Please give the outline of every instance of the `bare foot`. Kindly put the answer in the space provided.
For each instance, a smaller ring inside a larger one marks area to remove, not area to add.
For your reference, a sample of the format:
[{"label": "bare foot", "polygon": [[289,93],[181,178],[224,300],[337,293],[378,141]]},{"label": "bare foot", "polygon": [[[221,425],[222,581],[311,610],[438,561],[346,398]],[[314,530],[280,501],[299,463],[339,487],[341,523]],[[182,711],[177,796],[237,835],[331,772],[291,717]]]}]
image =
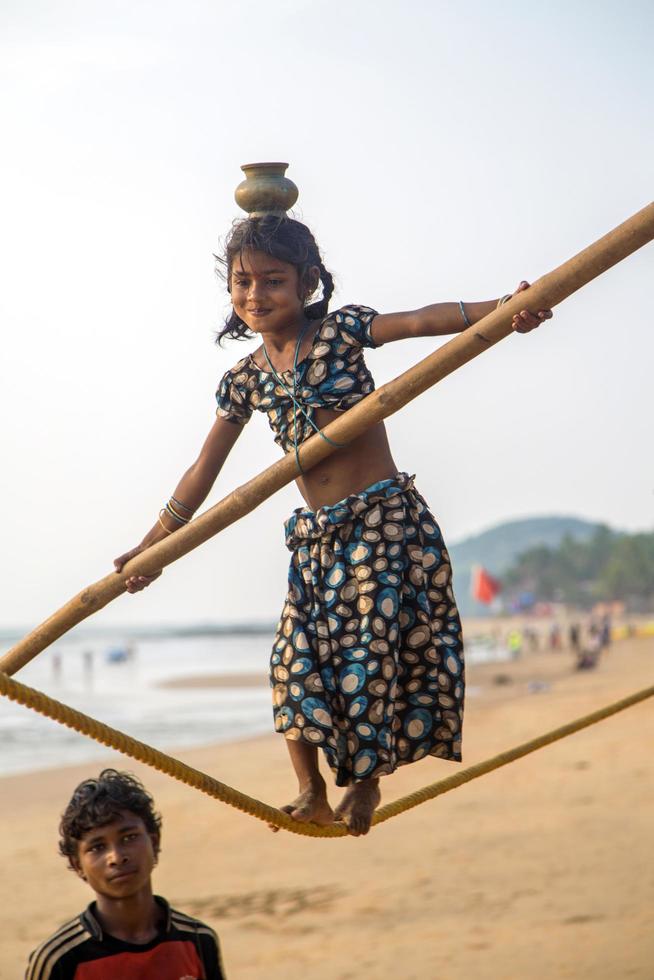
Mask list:
[{"label": "bare foot", "polygon": [[378,777],[357,782],[349,786],[341,802],[334,813],[334,819],[345,823],[351,835],[358,836],[367,834],[370,829],[372,819],[374,812],[381,800]]},{"label": "bare foot", "polygon": [[[334,819],[334,814],[328,802],[325,783],[321,778],[320,782],[311,783],[307,788],[303,790],[293,802],[285,806],[280,807],[281,811],[289,815],[293,819],[299,822],[310,822],[320,825],[326,825],[332,823]],[[270,829],[276,832],[281,829],[269,823]]]}]

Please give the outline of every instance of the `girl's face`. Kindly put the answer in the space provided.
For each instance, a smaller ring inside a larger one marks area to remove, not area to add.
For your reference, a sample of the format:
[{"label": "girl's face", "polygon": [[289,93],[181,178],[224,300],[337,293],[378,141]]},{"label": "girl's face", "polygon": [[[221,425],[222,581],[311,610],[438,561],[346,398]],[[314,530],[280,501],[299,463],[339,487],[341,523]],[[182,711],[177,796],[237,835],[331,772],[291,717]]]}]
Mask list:
[{"label": "girl's face", "polygon": [[315,288],[319,271],[315,266],[310,272],[310,280],[315,282],[313,288],[299,282],[298,273],[295,266],[260,251],[249,250],[234,258],[230,275],[230,288],[233,307],[236,314],[255,333],[280,333],[292,327],[297,329],[303,320],[305,299]]}]

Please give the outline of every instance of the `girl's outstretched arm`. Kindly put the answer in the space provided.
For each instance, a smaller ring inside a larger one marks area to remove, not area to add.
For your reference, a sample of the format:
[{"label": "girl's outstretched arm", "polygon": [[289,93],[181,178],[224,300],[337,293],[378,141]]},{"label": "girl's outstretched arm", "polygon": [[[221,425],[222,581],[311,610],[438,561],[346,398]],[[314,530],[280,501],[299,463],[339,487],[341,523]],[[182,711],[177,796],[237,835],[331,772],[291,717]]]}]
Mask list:
[{"label": "girl's outstretched arm", "polygon": [[[380,346],[385,343],[412,337],[447,335],[460,332],[481,319],[496,308],[502,300],[495,299],[484,302],[454,302],[434,304],[412,311],[376,315],[372,325],[372,335],[376,345]],[[552,316],[552,310],[541,310],[534,313],[526,309],[513,316],[512,327],[516,332],[527,333]],[[521,292],[529,287],[529,283],[523,280],[514,292]]]},{"label": "girl's outstretched arm", "polygon": [[[114,567],[118,573],[129,560],[172,533],[189,520],[208,495],[223,465],[242,430],[242,426],[217,417],[196,460],[184,474],[177,485],[169,502],[172,512],[162,509],[158,520],[137,546],[114,560]],[[127,592],[134,593],[140,591],[157,578],[162,572],[149,576],[134,576],[126,580]]]}]

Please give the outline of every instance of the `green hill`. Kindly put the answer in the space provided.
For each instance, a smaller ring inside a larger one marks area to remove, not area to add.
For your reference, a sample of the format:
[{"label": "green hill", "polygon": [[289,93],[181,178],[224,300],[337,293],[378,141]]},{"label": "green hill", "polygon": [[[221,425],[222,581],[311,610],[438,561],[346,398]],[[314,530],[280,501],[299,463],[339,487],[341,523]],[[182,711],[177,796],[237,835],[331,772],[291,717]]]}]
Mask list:
[{"label": "green hill", "polygon": [[588,540],[599,525],[579,518],[548,516],[522,519],[503,523],[479,534],[468,537],[450,546],[449,550],[454,568],[454,586],[459,608],[464,616],[488,615],[488,607],[474,601],[470,595],[470,578],[473,565],[479,564],[492,574],[498,577],[511,565],[519,554],[541,544],[555,549],[566,536],[579,540]]}]

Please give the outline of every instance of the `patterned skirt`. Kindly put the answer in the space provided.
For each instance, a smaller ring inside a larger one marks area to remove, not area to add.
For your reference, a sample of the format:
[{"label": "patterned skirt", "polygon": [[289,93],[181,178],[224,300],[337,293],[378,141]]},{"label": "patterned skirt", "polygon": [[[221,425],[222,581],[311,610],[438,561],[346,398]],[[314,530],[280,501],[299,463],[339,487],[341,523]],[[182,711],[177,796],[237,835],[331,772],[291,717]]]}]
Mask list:
[{"label": "patterned skirt", "polygon": [[271,664],[275,728],[290,740],[302,740],[322,748],[339,786],[392,772],[397,767],[430,755],[460,762],[464,688],[463,646],[460,621],[452,590],[450,562],[439,527],[408,474],[401,473],[316,512],[298,508],[285,524],[287,546],[292,551],[288,593],[273,645]]}]

